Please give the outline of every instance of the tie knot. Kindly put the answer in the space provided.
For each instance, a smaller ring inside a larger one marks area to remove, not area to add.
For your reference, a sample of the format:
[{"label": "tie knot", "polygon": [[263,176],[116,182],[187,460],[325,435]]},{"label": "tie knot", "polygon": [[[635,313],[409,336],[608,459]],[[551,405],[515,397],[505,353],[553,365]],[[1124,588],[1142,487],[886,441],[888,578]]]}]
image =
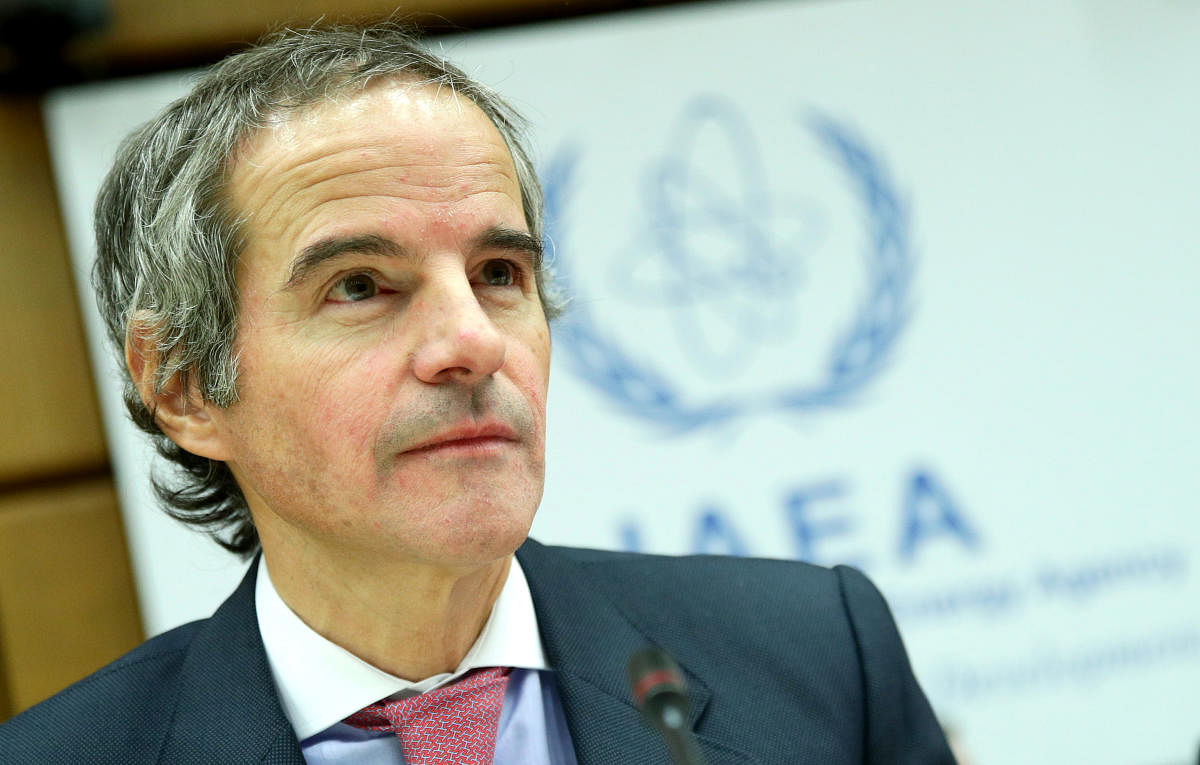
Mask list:
[{"label": "tie knot", "polygon": [[374,731],[391,731],[400,739],[406,762],[410,765],[430,765],[442,762],[491,764],[500,714],[511,668],[491,667],[472,671],[456,682],[418,695],[396,700],[376,702],[343,720],[351,726]]}]

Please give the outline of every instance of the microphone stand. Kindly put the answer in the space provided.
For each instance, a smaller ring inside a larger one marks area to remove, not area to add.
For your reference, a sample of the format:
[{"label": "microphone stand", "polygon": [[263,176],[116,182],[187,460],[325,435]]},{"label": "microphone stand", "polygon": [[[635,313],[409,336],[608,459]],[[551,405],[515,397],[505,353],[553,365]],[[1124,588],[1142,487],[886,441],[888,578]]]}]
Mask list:
[{"label": "microphone stand", "polygon": [[634,702],[647,721],[662,734],[674,765],[705,765],[705,761],[697,746],[695,738],[688,725],[689,709],[684,679],[678,666],[670,656],[657,647],[648,647],[633,654],[628,665],[628,674]]}]

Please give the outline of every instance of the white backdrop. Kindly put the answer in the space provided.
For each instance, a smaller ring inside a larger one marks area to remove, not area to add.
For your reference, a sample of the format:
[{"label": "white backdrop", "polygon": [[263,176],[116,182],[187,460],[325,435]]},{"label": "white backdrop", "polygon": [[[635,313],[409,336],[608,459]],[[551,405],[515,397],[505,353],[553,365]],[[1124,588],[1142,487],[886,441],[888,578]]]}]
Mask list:
[{"label": "white backdrop", "polygon": [[[978,763],[1157,765],[1194,761],[1200,726],[1192,691],[1200,682],[1200,538],[1195,359],[1199,151],[1200,5],[1175,1],[1055,0],[828,0],[703,5],[588,19],[443,40],[449,56],[514,100],[535,124],[560,271],[575,297],[573,311],[554,331],[547,492],[533,532],[543,541],[675,553],[707,551],[852,562],[865,568],[890,597],[926,692]],[[124,421],[108,352],[95,352],[147,629],[153,633],[208,613],[232,587],[242,567],[204,539],[176,527],[153,508],[146,485],[147,449]],[[80,283],[92,258],[90,203],[120,137],[186,88],[184,74],[61,91],[47,102],[49,127]]]}]

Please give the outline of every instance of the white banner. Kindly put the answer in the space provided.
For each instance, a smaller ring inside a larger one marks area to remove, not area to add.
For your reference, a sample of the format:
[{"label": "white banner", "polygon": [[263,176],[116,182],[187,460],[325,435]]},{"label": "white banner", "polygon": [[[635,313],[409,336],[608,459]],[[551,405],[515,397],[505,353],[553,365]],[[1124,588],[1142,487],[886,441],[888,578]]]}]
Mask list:
[{"label": "white banner", "polygon": [[[555,329],[546,496],[533,533],[546,542],[670,553],[715,552],[855,563],[889,595],[925,691],[976,763],[1152,765],[1194,762],[1200,731],[1192,690],[1200,683],[1199,495],[1197,312],[1200,106],[1191,93],[1200,77],[1200,8],[1171,2],[844,1],[710,4],[585,19],[441,41],[448,56],[511,98],[535,123],[559,274],[574,296],[572,309]],[[154,511],[146,486],[147,450],[124,422],[105,350],[100,380],[147,626],[152,633],[210,612],[241,571],[215,547]],[[81,283],[92,258],[90,203],[120,137],[186,88],[182,75],[62,91],[46,111]]]}]

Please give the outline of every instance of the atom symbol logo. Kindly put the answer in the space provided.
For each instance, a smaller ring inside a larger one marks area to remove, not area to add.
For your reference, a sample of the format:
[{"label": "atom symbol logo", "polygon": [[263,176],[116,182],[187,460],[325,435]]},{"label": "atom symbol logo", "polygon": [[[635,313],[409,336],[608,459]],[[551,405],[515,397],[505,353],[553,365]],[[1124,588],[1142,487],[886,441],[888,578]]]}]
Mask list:
[{"label": "atom symbol logo", "polygon": [[[830,229],[817,200],[782,199],[768,190],[766,165],[748,124],[729,102],[707,95],[685,105],[669,143],[671,148],[652,166],[641,188],[646,213],[632,240],[613,259],[613,275],[628,303],[667,306],[678,344],[696,371],[713,378],[734,377],[747,359],[775,344],[793,343],[811,255]],[[908,212],[878,158],[849,126],[815,112],[806,110],[798,122],[820,145],[824,158],[861,209],[854,219],[865,222],[858,247],[864,281],[859,302],[835,332],[818,372],[749,394],[726,389],[697,396],[677,368],[668,376],[656,363],[626,348],[586,302],[575,303],[555,328],[558,345],[574,373],[625,412],[679,432],[758,412],[817,410],[847,403],[886,365],[907,319],[912,267]],[[571,294],[574,269],[564,215],[578,180],[579,147],[561,148],[544,170],[547,244],[562,286]]]},{"label": "atom symbol logo", "polygon": [[[650,170],[644,184],[645,220],[635,239],[616,259],[613,280],[624,280],[623,296],[626,301],[670,307],[669,315],[682,348],[698,373],[725,378],[742,372],[765,345],[789,342],[795,334],[798,299],[803,283],[804,254],[814,250],[825,224],[817,204],[795,202],[783,208],[774,202],[761,152],[744,117],[722,100],[706,96],[688,103],[676,124],[668,154]],[[713,156],[729,158],[728,167],[714,168]]]}]

